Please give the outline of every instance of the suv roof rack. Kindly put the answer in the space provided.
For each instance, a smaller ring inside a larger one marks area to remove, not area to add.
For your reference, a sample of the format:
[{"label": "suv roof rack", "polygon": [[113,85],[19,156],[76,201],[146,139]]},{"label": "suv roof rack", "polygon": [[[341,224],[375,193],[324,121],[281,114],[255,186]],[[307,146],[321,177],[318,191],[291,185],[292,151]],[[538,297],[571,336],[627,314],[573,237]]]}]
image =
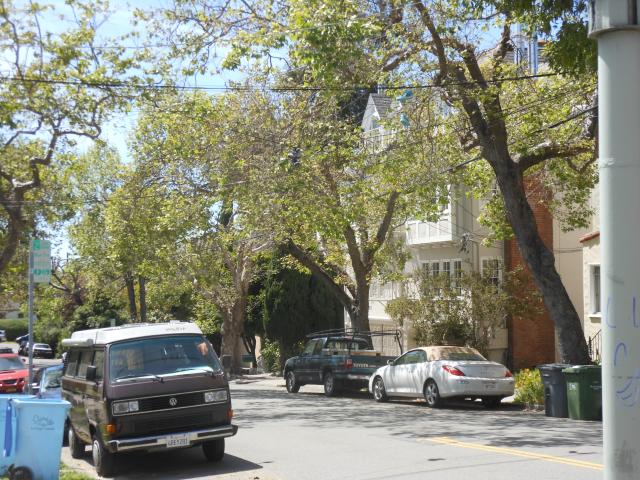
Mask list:
[{"label": "suv roof rack", "polygon": [[396,329],[392,330],[368,331],[359,330],[355,328],[340,328],[338,329],[332,329],[315,332],[305,335],[308,339],[328,337],[326,338],[341,338],[345,337],[366,339],[372,347],[372,337],[393,337],[398,345],[400,353],[403,353],[400,330]]}]

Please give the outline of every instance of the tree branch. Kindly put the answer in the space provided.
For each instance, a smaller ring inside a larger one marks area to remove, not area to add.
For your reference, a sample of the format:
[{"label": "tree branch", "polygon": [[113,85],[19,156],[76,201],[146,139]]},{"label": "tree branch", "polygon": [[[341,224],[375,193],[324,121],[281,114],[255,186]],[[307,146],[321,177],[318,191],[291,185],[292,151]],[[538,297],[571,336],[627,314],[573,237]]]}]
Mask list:
[{"label": "tree branch", "polygon": [[514,164],[516,163],[521,174],[523,174],[530,168],[553,158],[565,158],[572,157],[579,154],[591,152],[593,150],[593,146],[586,142],[582,142],[574,144],[564,145],[560,145],[550,141],[546,141],[530,149],[529,153],[522,155],[517,155],[513,157]]}]

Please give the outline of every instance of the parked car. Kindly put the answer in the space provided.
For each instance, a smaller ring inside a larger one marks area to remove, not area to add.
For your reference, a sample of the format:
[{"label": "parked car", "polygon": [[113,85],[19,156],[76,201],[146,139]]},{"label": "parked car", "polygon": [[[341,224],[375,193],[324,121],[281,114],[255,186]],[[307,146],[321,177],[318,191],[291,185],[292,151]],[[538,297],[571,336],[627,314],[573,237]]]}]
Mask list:
[{"label": "parked car", "polygon": [[53,398],[58,399],[62,398],[61,381],[63,370],[63,364],[52,366],[39,369],[34,375],[32,386],[32,393],[40,398]]},{"label": "parked car", "polygon": [[0,354],[0,393],[9,393],[22,392],[24,389],[26,380],[28,376],[28,370],[20,359],[16,354],[12,353],[10,354]]},{"label": "parked car", "polygon": [[371,335],[378,335],[378,333],[366,332],[357,333],[343,330],[323,332],[309,335],[310,339],[307,343],[303,352],[298,356],[288,359],[285,364],[283,373],[288,393],[297,393],[300,387],[309,384],[319,384],[324,386],[324,392],[326,396],[332,396],[337,394],[344,388],[358,389],[366,387],[371,374],[393,357],[383,356],[372,347]]},{"label": "parked car", "polygon": [[0,347],[0,354],[11,354],[15,353],[11,347]]},{"label": "parked car", "polygon": [[472,348],[453,346],[430,346],[413,349],[377,370],[371,377],[369,383],[369,390],[377,401],[385,401],[390,397],[423,397],[429,407],[440,407],[446,399],[481,399],[486,408],[496,408],[504,397],[514,395],[514,380],[510,371],[502,364],[486,360],[478,351]]},{"label": "parked car", "polygon": [[93,463],[99,476],[108,476],[114,472],[117,454],[124,451],[173,449],[201,445],[205,456],[210,461],[220,461],[224,456],[225,438],[236,434],[238,428],[231,423],[233,413],[228,385],[218,359],[212,347],[195,324],[183,322],[172,322],[160,324],[139,324],[74,332],[71,338],[63,340],[63,345],[69,349],[62,378],[62,396],[71,403],[68,438],[71,455],[75,458],[83,456],[85,444],[92,444]]},{"label": "parked car", "polygon": [[[42,343],[35,343],[33,349],[33,356],[36,358],[54,358],[54,353],[50,345]],[[28,353],[28,346],[27,348],[27,355]]]},{"label": "parked car", "polygon": [[0,341],[2,341],[3,342],[7,340],[6,333],[6,331],[4,330],[0,330]]}]

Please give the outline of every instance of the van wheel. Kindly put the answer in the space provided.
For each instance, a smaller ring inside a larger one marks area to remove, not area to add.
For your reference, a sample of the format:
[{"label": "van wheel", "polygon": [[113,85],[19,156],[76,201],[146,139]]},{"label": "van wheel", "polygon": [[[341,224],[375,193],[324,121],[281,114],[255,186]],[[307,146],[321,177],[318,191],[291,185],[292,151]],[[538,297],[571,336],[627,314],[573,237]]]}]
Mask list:
[{"label": "van wheel", "polygon": [[115,454],[108,451],[100,439],[94,434],[92,444],[92,455],[94,467],[99,476],[108,477],[113,476],[115,469]]},{"label": "van wheel", "polygon": [[203,452],[207,460],[211,462],[216,462],[221,461],[224,455],[225,451],[225,442],[224,438],[220,438],[222,439],[218,439],[202,443]]},{"label": "van wheel", "polygon": [[80,440],[75,433],[72,427],[69,425],[68,432],[68,441],[70,452],[72,458],[78,459],[83,457],[85,453],[85,443]]}]

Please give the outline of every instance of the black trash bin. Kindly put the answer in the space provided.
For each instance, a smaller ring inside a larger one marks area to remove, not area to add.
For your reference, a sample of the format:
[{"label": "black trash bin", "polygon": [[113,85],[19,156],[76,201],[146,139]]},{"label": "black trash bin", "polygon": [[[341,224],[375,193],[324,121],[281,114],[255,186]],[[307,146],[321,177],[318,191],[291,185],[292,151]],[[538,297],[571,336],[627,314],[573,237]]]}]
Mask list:
[{"label": "black trash bin", "polygon": [[546,416],[568,418],[568,412],[567,391],[565,375],[562,370],[572,365],[564,364],[544,364],[538,366],[541,376],[544,388],[545,412]]}]

